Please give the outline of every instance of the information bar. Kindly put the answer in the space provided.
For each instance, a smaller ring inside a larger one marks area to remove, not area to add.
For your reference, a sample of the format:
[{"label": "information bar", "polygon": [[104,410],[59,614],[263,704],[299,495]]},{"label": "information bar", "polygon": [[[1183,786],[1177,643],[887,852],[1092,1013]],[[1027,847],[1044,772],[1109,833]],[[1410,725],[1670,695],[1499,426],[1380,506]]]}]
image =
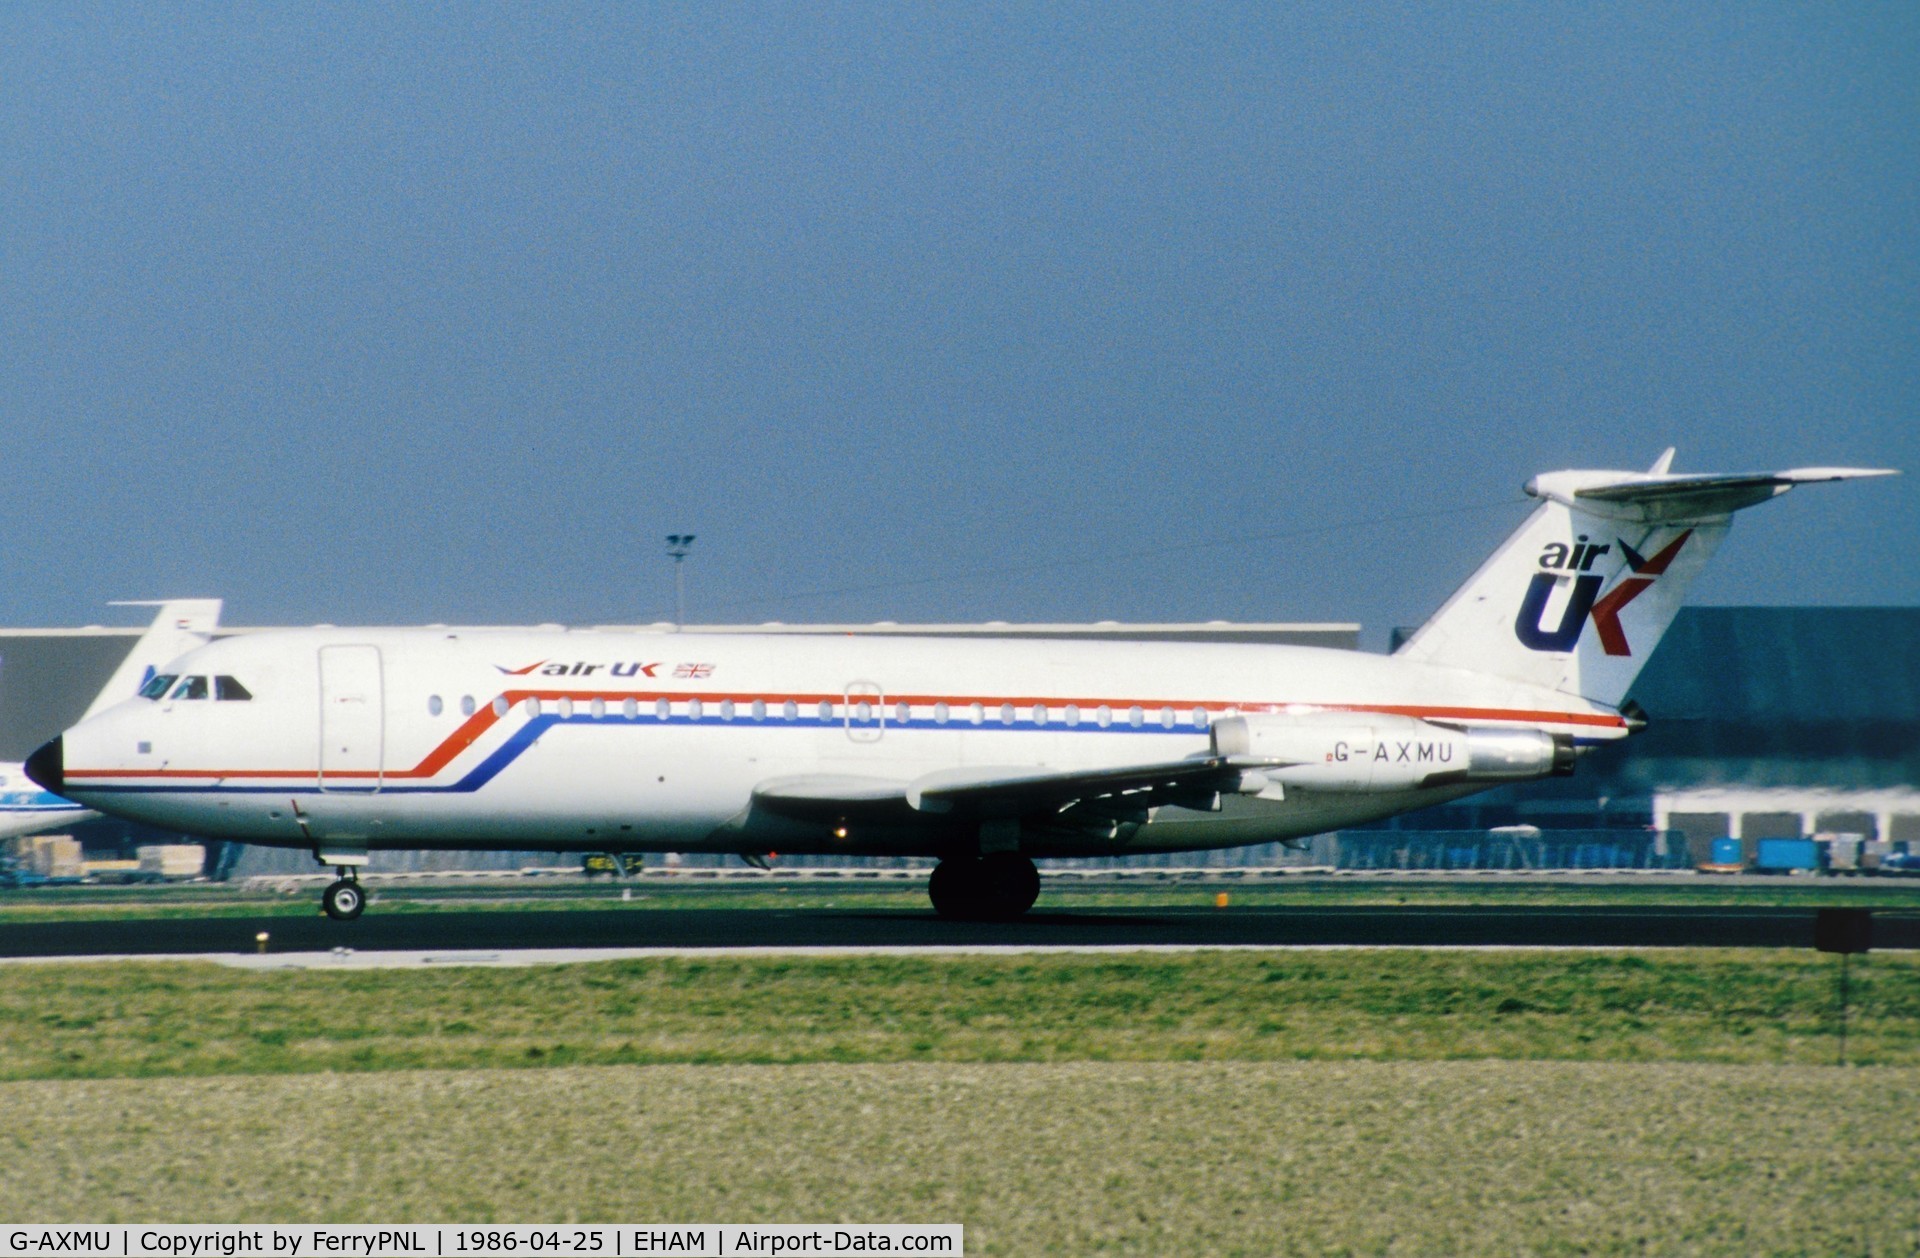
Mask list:
[{"label": "information bar", "polygon": [[964,1255],[964,1229],[962,1224],[707,1224],[535,1225],[240,1225],[0,1225],[0,1258],[19,1254],[36,1258],[502,1258],[632,1258],[649,1255],[675,1255],[684,1258],[728,1258],[801,1255]]}]

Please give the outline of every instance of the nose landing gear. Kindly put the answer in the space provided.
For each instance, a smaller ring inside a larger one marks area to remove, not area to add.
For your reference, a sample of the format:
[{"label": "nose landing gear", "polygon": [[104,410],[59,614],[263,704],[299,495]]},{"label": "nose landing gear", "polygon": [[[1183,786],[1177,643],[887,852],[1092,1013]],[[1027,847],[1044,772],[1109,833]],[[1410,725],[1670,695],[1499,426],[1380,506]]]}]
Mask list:
[{"label": "nose landing gear", "polygon": [[359,917],[364,910],[366,902],[365,895],[352,868],[348,867],[340,870],[341,877],[326,888],[322,897],[322,908],[327,917],[340,921],[350,921]]},{"label": "nose landing gear", "polygon": [[928,889],[935,911],[945,919],[978,921],[1015,919],[1026,913],[1036,901],[1040,888],[1039,874],[1032,860],[1015,852],[1000,851],[977,857],[955,857],[941,861],[931,874]]}]

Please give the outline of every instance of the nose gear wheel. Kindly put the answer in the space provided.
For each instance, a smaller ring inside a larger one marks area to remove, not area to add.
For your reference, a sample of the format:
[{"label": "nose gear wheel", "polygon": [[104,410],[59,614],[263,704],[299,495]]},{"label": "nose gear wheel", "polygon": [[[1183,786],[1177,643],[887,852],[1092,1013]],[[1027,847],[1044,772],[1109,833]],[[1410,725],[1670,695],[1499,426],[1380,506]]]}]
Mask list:
[{"label": "nose gear wheel", "polygon": [[350,921],[358,918],[364,910],[366,902],[365,894],[357,879],[349,874],[335,881],[326,888],[322,897],[322,908],[327,917],[339,921]]}]

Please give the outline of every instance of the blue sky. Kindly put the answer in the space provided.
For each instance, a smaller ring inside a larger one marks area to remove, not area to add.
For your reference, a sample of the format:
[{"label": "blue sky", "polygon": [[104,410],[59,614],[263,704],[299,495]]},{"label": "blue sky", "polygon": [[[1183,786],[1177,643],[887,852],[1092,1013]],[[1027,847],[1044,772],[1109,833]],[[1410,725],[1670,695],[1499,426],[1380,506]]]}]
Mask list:
[{"label": "blue sky", "polygon": [[1598,6],[67,6],[0,8],[0,568],[9,625],[129,621],[108,599],[223,595],[230,623],[629,622],[671,613],[665,533],[695,532],[688,607],[693,620],[1359,619],[1374,637],[1425,617],[1518,519],[1524,478],[1563,466],[1645,466],[1669,443],[1691,471],[1844,463],[1907,468],[1897,480],[1804,490],[1742,518],[1697,602],[1915,604],[1920,584],[1920,10],[1910,5]]}]

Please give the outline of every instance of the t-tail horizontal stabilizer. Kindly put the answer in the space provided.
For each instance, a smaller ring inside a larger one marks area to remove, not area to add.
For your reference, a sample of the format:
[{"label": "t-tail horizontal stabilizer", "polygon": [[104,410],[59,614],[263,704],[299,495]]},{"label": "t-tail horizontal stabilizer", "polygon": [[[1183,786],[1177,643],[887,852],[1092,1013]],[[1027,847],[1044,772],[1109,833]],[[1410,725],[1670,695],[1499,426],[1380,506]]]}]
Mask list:
[{"label": "t-tail horizontal stabilizer", "polygon": [[1542,504],[1398,652],[1401,658],[1500,676],[1578,696],[1617,708],[1730,525],[1732,515],[1803,484],[1897,474],[1889,469],[1803,468],[1770,473],[1676,474],[1669,471],[1674,451],[1667,450],[1648,473],[1576,470],[1540,474],[1524,486]]}]

